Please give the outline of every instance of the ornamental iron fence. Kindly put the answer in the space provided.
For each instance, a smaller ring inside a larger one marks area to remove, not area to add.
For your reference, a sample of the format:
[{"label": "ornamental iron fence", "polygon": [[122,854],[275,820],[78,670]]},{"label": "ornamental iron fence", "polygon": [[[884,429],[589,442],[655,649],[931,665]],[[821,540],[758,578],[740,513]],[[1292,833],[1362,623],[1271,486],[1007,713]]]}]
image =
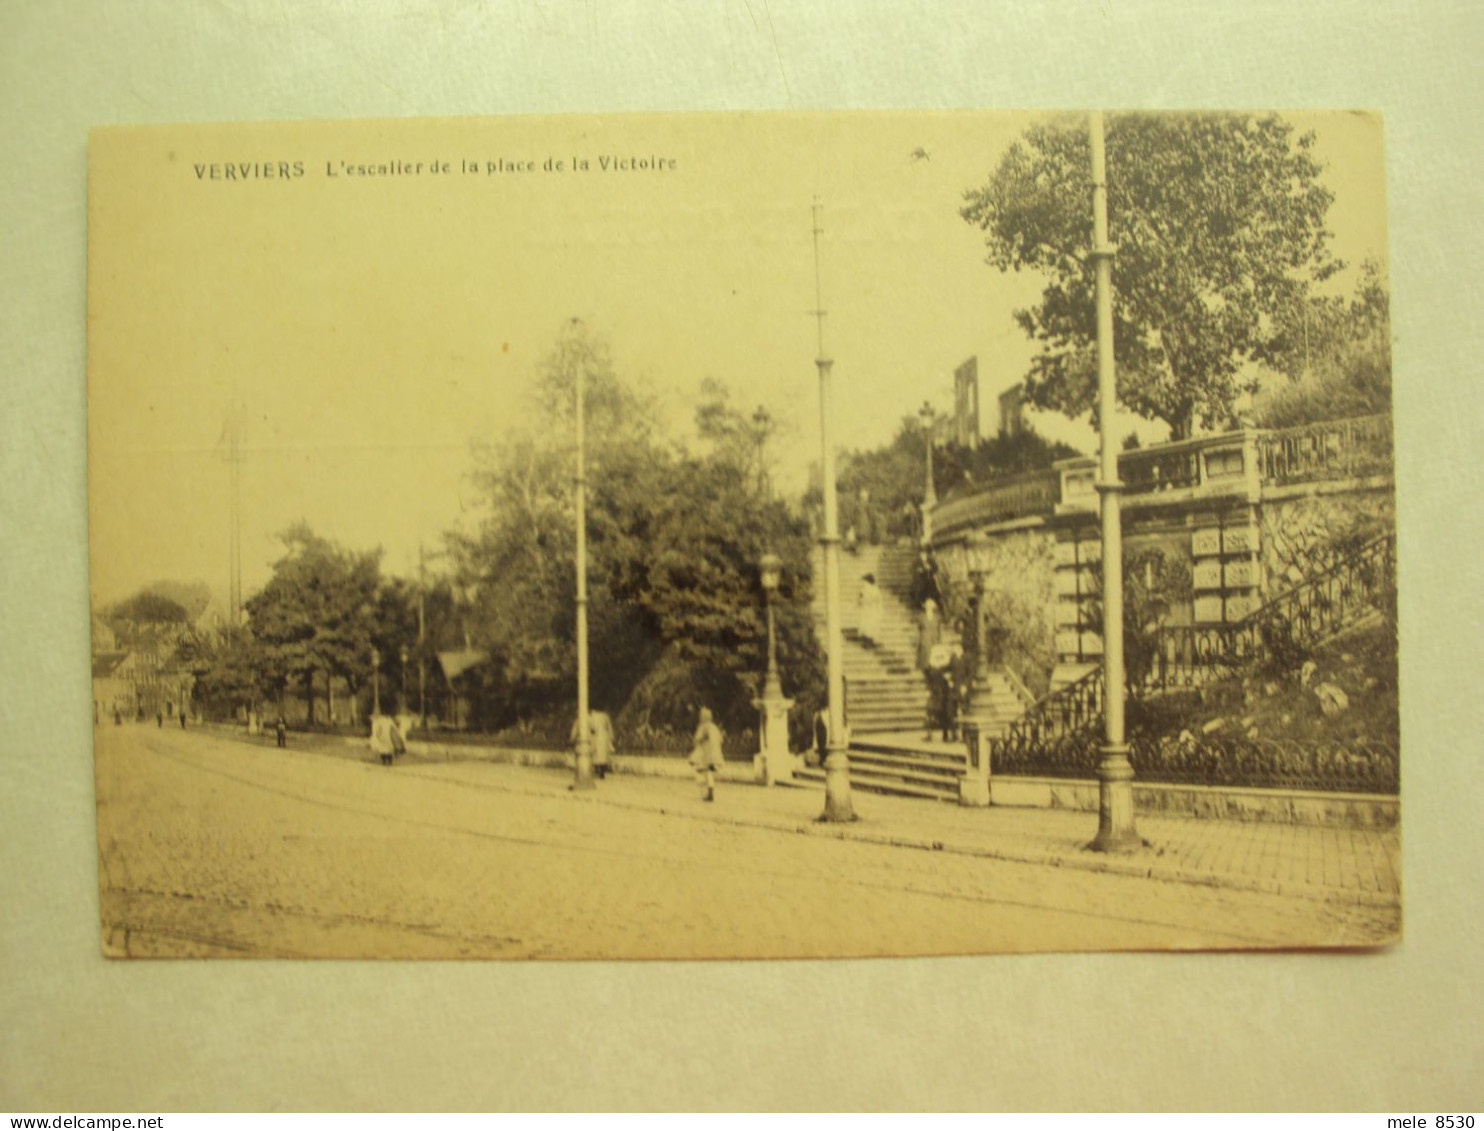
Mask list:
[{"label": "ornamental iron fence", "polygon": [[1210,626],[1161,626],[1156,636],[1152,661],[1140,684],[1141,690],[1156,691],[1203,686],[1257,659],[1271,660],[1282,667],[1298,667],[1310,647],[1389,605],[1389,595],[1395,592],[1395,533],[1390,531],[1365,544],[1341,562],[1282,593],[1238,621]]},{"label": "ornamental iron fence", "polygon": [[1392,419],[1389,412],[1375,415],[1299,426],[1259,434],[1257,441],[1259,468],[1263,482],[1276,485],[1391,472],[1393,457]]}]

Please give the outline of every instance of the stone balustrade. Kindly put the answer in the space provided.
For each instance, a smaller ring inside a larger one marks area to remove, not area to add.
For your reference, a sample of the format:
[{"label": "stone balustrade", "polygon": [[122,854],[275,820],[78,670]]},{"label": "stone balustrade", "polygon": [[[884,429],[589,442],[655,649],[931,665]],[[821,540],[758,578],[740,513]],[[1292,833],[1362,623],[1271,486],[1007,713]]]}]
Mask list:
[{"label": "stone balustrade", "polygon": [[[1119,473],[1128,506],[1179,504],[1209,498],[1239,498],[1258,503],[1265,489],[1303,483],[1391,474],[1392,440],[1390,413],[1275,430],[1244,429],[1125,451],[1119,455]],[[939,544],[958,542],[969,530],[1032,518],[1097,510],[1097,458],[1079,457],[1058,462],[1050,469],[1000,479],[981,490],[942,501],[933,511],[934,541]]]}]

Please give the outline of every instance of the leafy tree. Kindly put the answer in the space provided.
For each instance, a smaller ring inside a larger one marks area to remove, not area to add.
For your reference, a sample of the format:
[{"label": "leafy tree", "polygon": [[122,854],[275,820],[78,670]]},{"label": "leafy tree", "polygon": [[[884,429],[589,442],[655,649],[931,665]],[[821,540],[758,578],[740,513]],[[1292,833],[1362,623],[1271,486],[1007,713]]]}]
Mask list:
[{"label": "leafy tree", "polygon": [[108,614],[108,621],[123,625],[133,624],[138,625],[161,624],[184,625],[190,620],[187,610],[174,599],[145,589],[117,605]]},{"label": "leafy tree", "polygon": [[1255,407],[1256,424],[1275,428],[1390,411],[1392,402],[1389,306],[1389,296],[1379,265],[1371,260],[1363,264],[1355,291],[1348,299],[1340,296],[1313,297],[1280,320],[1275,366],[1289,381],[1258,401]]},{"label": "leafy tree", "polygon": [[203,711],[214,716],[231,715],[240,707],[253,707],[266,698],[276,698],[282,688],[273,684],[263,649],[246,628],[233,628],[229,626],[217,631],[198,630],[183,636],[177,646],[176,662],[193,675],[193,697]]},{"label": "leafy tree", "polygon": [[689,457],[654,436],[652,404],[618,378],[604,344],[573,326],[538,370],[539,427],[481,451],[475,481],[488,501],[488,516],[474,535],[450,539],[457,589],[466,594],[470,637],[493,661],[479,673],[477,716],[483,725],[502,726],[570,710],[575,686],[573,388],[577,367],[583,368],[587,407],[587,500],[589,627],[593,702],[619,715],[620,729],[689,729],[697,706],[708,704],[734,729],[756,721],[750,701],[764,655],[764,623],[756,563],[769,546],[786,559],[791,595],[780,602],[780,656],[791,691],[807,682],[814,655],[805,605],[782,607],[807,595],[807,537],[782,504],[768,500],[751,422],[731,407],[721,386],[704,386],[696,422],[706,451]]},{"label": "leafy tree", "polygon": [[362,684],[370,663],[379,576],[380,552],[352,553],[315,534],[305,523],[298,523],[281,536],[288,552],[276,564],[268,584],[246,602],[253,636],[263,649],[262,668],[270,683],[297,683],[303,690],[309,723],[314,723],[314,681],[317,674],[329,680],[337,676],[345,679],[353,694]]},{"label": "leafy tree", "polygon": [[[1108,119],[1106,142],[1110,238],[1117,248],[1114,270],[1114,337],[1121,403],[1140,416],[1168,423],[1173,440],[1190,436],[1199,422],[1215,428],[1229,424],[1237,394],[1255,389],[1244,369],[1248,362],[1271,363],[1284,341],[1278,322],[1305,298],[1310,283],[1325,280],[1344,265],[1331,257],[1325,217],[1334,195],[1321,184],[1313,133],[1298,134],[1277,114],[1116,114]],[[986,184],[966,192],[962,218],[984,231],[989,263],[1003,271],[1035,270],[1048,278],[1039,305],[1014,312],[1017,324],[1042,347],[1024,381],[1030,402],[1074,416],[1096,408],[1094,275],[1089,254],[1092,238],[1089,142],[1082,123],[1062,119],[1033,126],[1007,151]]]}]

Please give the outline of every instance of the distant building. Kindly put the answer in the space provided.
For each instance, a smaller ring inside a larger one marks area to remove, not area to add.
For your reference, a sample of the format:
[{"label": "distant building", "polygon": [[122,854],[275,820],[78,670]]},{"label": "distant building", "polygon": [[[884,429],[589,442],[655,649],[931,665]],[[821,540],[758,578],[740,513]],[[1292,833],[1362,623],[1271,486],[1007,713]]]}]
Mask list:
[{"label": "distant building", "polygon": [[980,407],[977,356],[969,358],[954,371],[955,391],[953,425],[953,441],[961,447],[976,448],[980,439]]},{"label": "distant building", "polygon": [[1025,397],[1023,383],[1016,383],[998,395],[999,422],[999,435],[1006,437],[1019,436],[1025,429],[1024,412]]}]

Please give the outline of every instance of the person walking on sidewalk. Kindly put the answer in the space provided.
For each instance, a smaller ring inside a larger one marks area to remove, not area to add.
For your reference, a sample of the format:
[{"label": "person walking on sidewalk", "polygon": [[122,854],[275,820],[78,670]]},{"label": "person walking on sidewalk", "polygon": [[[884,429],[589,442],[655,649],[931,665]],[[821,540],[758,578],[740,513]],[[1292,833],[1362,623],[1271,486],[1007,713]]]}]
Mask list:
[{"label": "person walking on sidewalk", "polygon": [[[587,733],[591,763],[594,775],[600,780],[604,779],[609,771],[612,751],[614,747],[614,733],[611,719],[606,711],[590,710],[588,716],[588,729]],[[575,755],[580,733],[580,721],[575,718],[570,733],[570,741]]]},{"label": "person walking on sidewalk", "polygon": [[721,766],[723,761],[722,749],[723,733],[713,720],[711,709],[703,707],[699,713],[699,723],[694,736],[690,760],[697,773],[698,782],[701,787],[703,801],[710,802],[714,800],[715,770]]},{"label": "person walking on sidewalk", "polygon": [[287,726],[285,717],[280,713],[275,724],[276,747],[280,748],[286,748],[287,742]]},{"label": "person walking on sidewalk", "polygon": [[607,712],[602,710],[592,710],[590,714],[591,720],[591,753],[593,769],[599,780],[605,779],[610,769],[611,759],[615,746],[614,730],[611,718]]},{"label": "person walking on sidewalk", "polygon": [[405,745],[401,743],[400,732],[394,719],[390,716],[383,714],[377,714],[372,717],[369,745],[384,766],[391,766],[395,755],[405,750]]}]

